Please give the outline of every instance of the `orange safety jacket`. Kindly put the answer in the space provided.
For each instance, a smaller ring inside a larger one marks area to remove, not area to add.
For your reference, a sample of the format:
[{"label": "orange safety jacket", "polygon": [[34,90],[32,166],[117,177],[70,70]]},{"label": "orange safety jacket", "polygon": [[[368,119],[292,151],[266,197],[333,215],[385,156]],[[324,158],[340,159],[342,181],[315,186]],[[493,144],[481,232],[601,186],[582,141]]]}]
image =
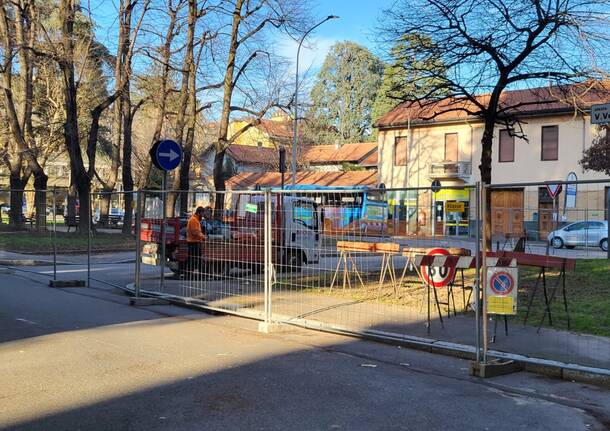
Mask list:
[{"label": "orange safety jacket", "polygon": [[200,221],[196,215],[192,215],[188,221],[186,230],[187,236],[187,242],[201,242],[206,238],[202,231]]}]

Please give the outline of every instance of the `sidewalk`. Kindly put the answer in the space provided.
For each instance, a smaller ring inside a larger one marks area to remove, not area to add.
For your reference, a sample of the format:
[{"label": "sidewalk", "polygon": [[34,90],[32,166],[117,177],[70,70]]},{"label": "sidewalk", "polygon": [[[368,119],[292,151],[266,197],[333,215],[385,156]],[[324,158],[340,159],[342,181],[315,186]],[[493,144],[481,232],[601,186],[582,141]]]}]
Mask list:
[{"label": "sidewalk", "polygon": [[[321,324],[360,333],[381,333],[390,334],[394,337],[419,337],[432,342],[440,341],[469,346],[475,346],[475,320],[473,312],[449,317],[442,306],[444,325],[443,329],[433,303],[431,307],[431,324],[429,333],[426,326],[427,318],[427,306],[413,307],[385,304],[374,299],[359,300],[320,293],[314,289],[306,290],[294,288],[290,290],[273,290],[272,309],[275,320],[317,326]],[[489,349],[514,354],[610,370],[610,338],[581,334],[544,327],[537,333],[538,322],[530,321],[527,327],[510,317],[507,337],[505,333],[503,319],[498,319],[496,342],[489,344]],[[166,279],[164,293],[199,299],[213,307],[250,315],[257,314],[262,317],[264,310],[264,299],[262,282],[251,279],[233,279],[227,280],[203,280],[197,283]],[[158,293],[158,279],[142,280],[142,289]],[[493,333],[494,323],[489,321],[489,338]]]}]

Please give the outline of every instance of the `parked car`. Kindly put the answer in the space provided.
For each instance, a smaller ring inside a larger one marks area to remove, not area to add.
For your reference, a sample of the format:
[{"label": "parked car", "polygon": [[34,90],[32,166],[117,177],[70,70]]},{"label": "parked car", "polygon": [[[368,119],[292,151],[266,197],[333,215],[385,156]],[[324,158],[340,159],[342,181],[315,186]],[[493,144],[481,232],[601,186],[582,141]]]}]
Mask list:
[{"label": "parked car", "polygon": [[[124,211],[118,208],[113,207],[109,209],[108,220],[108,225],[111,227],[118,227],[123,225]],[[99,223],[100,219],[100,211],[98,207],[95,211],[93,219],[95,223]]]},{"label": "parked car", "polygon": [[572,249],[577,246],[598,246],[604,251],[608,250],[608,221],[577,221],[566,225],[561,228],[549,233],[548,238],[549,244],[553,247],[557,249],[564,247]]}]

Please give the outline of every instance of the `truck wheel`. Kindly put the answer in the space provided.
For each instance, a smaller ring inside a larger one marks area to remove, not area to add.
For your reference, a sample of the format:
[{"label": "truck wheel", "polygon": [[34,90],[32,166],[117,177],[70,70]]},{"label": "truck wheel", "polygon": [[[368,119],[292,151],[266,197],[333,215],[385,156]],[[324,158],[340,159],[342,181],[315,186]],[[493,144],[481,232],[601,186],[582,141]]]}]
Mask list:
[{"label": "truck wheel", "polygon": [[259,274],[263,273],[264,269],[264,265],[263,264],[253,263],[250,266],[251,275],[252,274]]},{"label": "truck wheel", "polygon": [[286,255],[285,262],[285,272],[299,272],[302,270],[302,266],[304,262],[303,256],[302,252],[295,250],[289,250]]},{"label": "truck wheel", "polygon": [[186,262],[178,262],[177,268],[172,270],[176,276],[180,278],[182,276],[186,274],[186,271],[187,267]]},{"label": "truck wheel", "polygon": [[214,278],[225,276],[228,269],[226,262],[220,261],[209,261],[205,267],[205,271],[204,275]]}]

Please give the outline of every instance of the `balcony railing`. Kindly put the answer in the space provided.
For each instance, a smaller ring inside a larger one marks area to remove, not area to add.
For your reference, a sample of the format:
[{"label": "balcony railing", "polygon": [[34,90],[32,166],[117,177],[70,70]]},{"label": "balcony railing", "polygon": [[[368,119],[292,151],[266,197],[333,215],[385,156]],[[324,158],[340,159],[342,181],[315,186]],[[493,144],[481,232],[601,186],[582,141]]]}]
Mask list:
[{"label": "balcony railing", "polygon": [[428,173],[429,177],[434,179],[449,178],[455,178],[466,179],[471,176],[472,171],[471,166],[472,168],[471,162],[459,161],[460,162],[448,161],[438,162],[430,164]]}]

